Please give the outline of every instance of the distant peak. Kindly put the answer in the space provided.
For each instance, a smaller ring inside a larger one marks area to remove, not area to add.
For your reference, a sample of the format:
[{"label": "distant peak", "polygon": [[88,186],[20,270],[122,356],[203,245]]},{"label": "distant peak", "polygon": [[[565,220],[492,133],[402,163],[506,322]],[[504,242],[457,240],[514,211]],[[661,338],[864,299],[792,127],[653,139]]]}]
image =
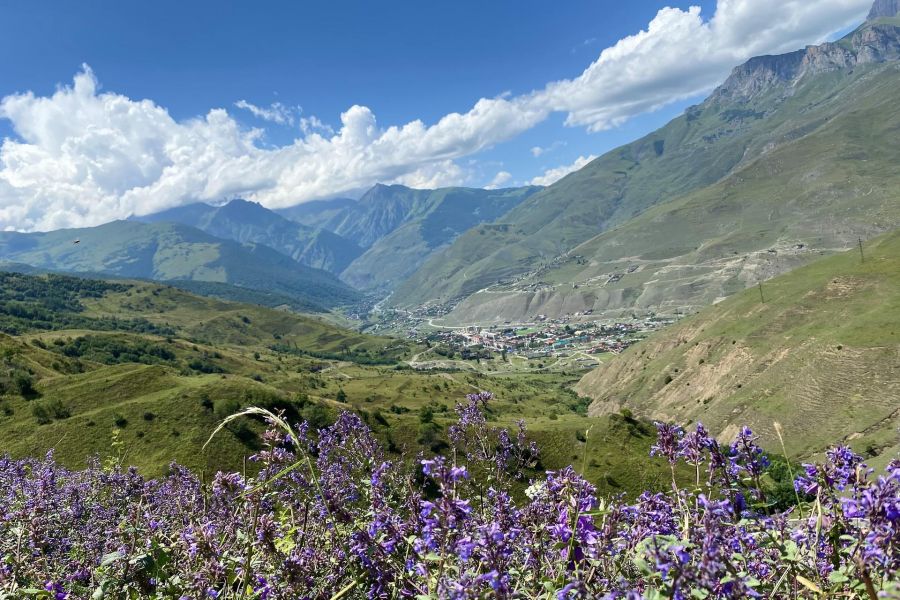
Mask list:
[{"label": "distant peak", "polygon": [[390,197],[398,192],[409,190],[412,189],[399,184],[394,184],[390,185],[381,183],[377,183],[364,193],[360,198],[360,202],[364,203],[382,199],[386,197]]},{"label": "distant peak", "polygon": [[874,4],[868,16],[868,20],[874,20],[880,18],[892,18],[900,15],[900,0],[875,0]]},{"label": "distant peak", "polygon": [[251,205],[260,206],[259,203],[250,201],[243,199],[239,198],[235,198],[227,202],[227,205],[242,206],[246,206]]},{"label": "distant peak", "polygon": [[222,207],[232,211],[251,211],[260,212],[264,211],[268,212],[268,210],[259,203],[241,199],[233,199]]}]

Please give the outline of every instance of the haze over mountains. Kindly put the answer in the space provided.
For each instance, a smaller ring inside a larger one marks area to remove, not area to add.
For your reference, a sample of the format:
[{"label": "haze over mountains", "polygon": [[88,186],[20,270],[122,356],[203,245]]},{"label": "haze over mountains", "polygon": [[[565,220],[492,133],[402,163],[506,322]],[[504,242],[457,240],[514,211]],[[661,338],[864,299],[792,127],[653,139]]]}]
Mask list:
[{"label": "haze over mountains", "polygon": [[[398,306],[463,300],[450,322],[521,320],[539,313],[556,315],[588,309],[683,308],[702,306],[819,255],[844,248],[857,239],[896,227],[900,218],[897,196],[898,115],[900,20],[877,17],[839,41],[781,56],[761,57],[742,65],[709,99],[651,135],[605,155],[534,196],[493,224],[473,229],[445,251],[431,258],[391,299]],[[510,283],[475,293],[503,281]]]},{"label": "haze over mountains", "polygon": [[0,256],[5,261],[21,263],[42,269],[75,273],[106,274],[122,277],[188,283],[193,291],[230,297],[234,294],[228,289],[234,286],[263,293],[254,298],[261,303],[273,305],[285,304],[298,310],[319,311],[359,301],[361,295],[329,273],[301,265],[267,246],[254,243],[241,243],[216,237],[189,226],[169,222],[151,223],[116,221],[99,227],[27,234],[10,232],[0,233]]},{"label": "haze over mountains", "polygon": [[[896,165],[900,119],[900,23],[895,2],[878,1],[867,22],[840,40],[783,55],[754,58],[742,65],[710,97],[658,131],[604,155],[547,188],[417,190],[398,185],[373,187],[360,198],[312,202],[276,212],[236,199],[219,206],[195,204],[140,218],[139,222],[49,234],[2,234],[3,259],[44,268],[235,285],[291,297],[327,308],[359,302],[362,291],[401,309],[433,304],[455,309],[445,318],[449,324],[527,322],[539,314],[558,316],[591,310],[616,313],[695,310],[773,276],[898,226],[900,219]],[[269,285],[274,270],[284,282]],[[71,246],[76,236],[86,243]]]},{"label": "haze over mountains", "polygon": [[136,220],[153,223],[166,222],[177,223],[194,227],[214,236],[243,243],[261,243],[290,257],[301,264],[338,274],[361,253],[362,249],[353,242],[326,229],[309,227],[288,220],[256,203],[235,199],[220,207],[215,207],[202,203],[193,204],[138,218]]}]

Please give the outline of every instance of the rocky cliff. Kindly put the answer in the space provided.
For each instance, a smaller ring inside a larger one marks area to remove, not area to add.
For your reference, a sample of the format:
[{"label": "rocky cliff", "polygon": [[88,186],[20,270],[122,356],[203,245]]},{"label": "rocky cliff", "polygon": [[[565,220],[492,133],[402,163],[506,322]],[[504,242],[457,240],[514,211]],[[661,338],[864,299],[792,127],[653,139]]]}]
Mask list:
[{"label": "rocky cliff", "polygon": [[900,0],[876,0],[868,16],[869,21],[880,18],[891,18],[900,15]]},{"label": "rocky cliff", "polygon": [[857,66],[900,60],[900,27],[877,21],[885,15],[895,16],[900,6],[900,0],[878,0],[871,14],[876,15],[853,32],[837,42],[826,43],[783,55],[756,57],[737,67],[723,85],[715,91],[709,101],[722,102],[748,101],[776,90],[788,93],[793,86],[806,76],[842,69],[851,69]]}]

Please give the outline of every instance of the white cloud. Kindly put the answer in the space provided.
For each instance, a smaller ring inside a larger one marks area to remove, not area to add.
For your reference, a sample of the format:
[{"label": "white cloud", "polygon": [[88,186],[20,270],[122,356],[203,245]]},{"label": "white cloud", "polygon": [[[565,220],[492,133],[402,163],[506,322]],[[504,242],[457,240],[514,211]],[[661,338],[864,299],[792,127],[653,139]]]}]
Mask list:
[{"label": "white cloud", "polygon": [[300,122],[300,126],[301,130],[306,136],[316,132],[328,135],[333,135],[334,131],[332,127],[323,122],[314,115],[309,116],[311,117],[301,117]]},{"label": "white cloud", "polygon": [[613,46],[602,51],[601,56],[577,78],[550,83],[532,98],[551,111],[568,113],[566,124],[597,131],[617,126],[635,115],[655,110],[675,101],[693,97],[710,90],[725,78],[733,67],[754,56],[784,52],[822,41],[830,34],[864,18],[872,0],[719,0],[713,17],[705,22],[698,7],[682,10],[674,8],[662,8],[645,30],[621,40]]},{"label": "white cloud", "polygon": [[489,184],[485,186],[485,189],[497,189],[501,187],[512,179],[511,173],[504,171],[499,171],[495,176]]},{"label": "white cloud", "polygon": [[533,157],[537,158],[547,153],[552,152],[562,147],[566,146],[566,142],[562,141],[555,141],[550,145],[546,147],[535,146],[530,149],[530,151]]},{"label": "white cloud", "polygon": [[295,121],[295,113],[300,111],[299,107],[290,107],[278,102],[271,104],[268,108],[255,105],[242,99],[235,103],[235,106],[248,111],[258,118],[281,125],[294,125]]},{"label": "white cloud", "polygon": [[[509,139],[535,126],[555,111],[567,114],[567,124],[596,131],[615,126],[631,117],[709,90],[724,79],[731,68],[751,56],[788,50],[819,40],[863,17],[872,0],[719,0],[715,15],[705,22],[698,9],[662,9],[646,29],[606,49],[578,78],[548,83],[543,89],[523,95],[479,99],[468,112],[448,114],[429,126],[420,120],[382,128],[369,108],[354,105],[340,115],[340,126],[333,130],[313,116],[300,119],[298,111],[277,102],[266,109],[241,100],[238,106],[263,119],[282,124],[299,123],[303,136],[288,145],[269,149],[260,146],[261,129],[244,129],[224,109],[214,109],[199,118],[178,122],[152,100],[134,100],[116,93],[101,93],[89,67],[76,75],[72,86],[59,88],[52,96],[39,97],[30,92],[6,96],[0,103],[0,117],[10,121],[18,138],[4,140],[0,149],[0,229],[50,229],[65,226],[93,225],[132,214],[145,214],[195,200],[219,200],[240,195],[276,208],[365,188],[376,182],[406,182],[415,186],[463,184],[471,175],[453,162]],[[549,180],[552,169],[535,180]]]},{"label": "white cloud", "polygon": [[546,170],[543,174],[534,178],[529,182],[531,185],[548,186],[552,184],[573,172],[581,169],[593,160],[597,158],[594,154],[587,156],[579,156],[572,164],[557,167]]}]

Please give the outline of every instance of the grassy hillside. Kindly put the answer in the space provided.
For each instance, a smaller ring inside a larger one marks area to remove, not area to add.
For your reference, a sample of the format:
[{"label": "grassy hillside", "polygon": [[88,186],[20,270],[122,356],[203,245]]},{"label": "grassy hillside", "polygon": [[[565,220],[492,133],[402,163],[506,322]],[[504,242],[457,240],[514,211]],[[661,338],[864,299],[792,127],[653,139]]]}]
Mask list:
[{"label": "grassy hillside", "polygon": [[778,447],[772,422],[778,421],[784,426],[789,452],[806,456],[842,440],[861,453],[887,460],[900,450],[900,257],[900,230],[865,244],[863,263],[858,249],[820,260],[762,284],[762,302],[759,289],[749,289],[655,335],[584,377],[576,389],[594,400],[589,411],[594,415],[614,413],[625,407],[640,416],[684,422],[701,421],[720,437],[731,438],[741,424],[750,424],[771,448]]},{"label": "grassy hillside", "polygon": [[[645,311],[694,310],[819,257],[853,246],[859,237],[869,238],[900,224],[900,175],[894,167],[900,154],[900,142],[895,134],[900,125],[900,108],[894,100],[900,89],[900,67],[895,63],[870,69],[861,68],[822,104],[848,107],[812,132],[772,149],[716,184],[651,209],[619,227],[581,244],[552,264],[510,285],[496,286],[463,302],[456,313],[483,321],[499,316],[518,318],[539,313],[554,314],[587,310],[631,312],[634,308]],[[804,88],[792,100],[809,104],[837,85],[825,78],[818,80],[819,88]],[[834,73],[833,80],[845,77]]]},{"label": "grassy hillside", "polygon": [[523,417],[544,449],[542,464],[545,468],[581,463],[603,492],[635,491],[642,486],[664,486],[665,472],[646,458],[653,436],[647,423],[606,417],[587,418],[587,403],[568,390],[578,375],[546,372],[512,373],[484,365],[481,370],[418,372],[406,366],[406,360],[423,350],[401,340],[357,334],[313,318],[195,296],[165,285],[119,281],[105,284],[61,276],[4,275],[0,305],[0,329],[16,335],[0,335],[0,436],[4,449],[16,456],[42,454],[52,447],[63,464],[82,467],[87,456],[126,452],[126,461],[154,475],[163,472],[172,459],[210,474],[220,468],[240,468],[259,447],[260,423],[250,420],[230,427],[207,452],[200,449],[220,419],[247,405],[283,410],[291,420],[307,419],[321,427],[343,409],[358,411],[394,453],[444,450],[454,404],[467,393],[485,388],[497,392],[491,421],[511,427]]},{"label": "grassy hillside", "polygon": [[[395,199],[381,197],[390,194],[399,194],[402,199],[409,193],[409,203],[405,217],[396,227],[375,242],[341,274],[341,279],[360,289],[374,288],[391,289],[404,280],[425,262],[431,255],[450,244],[459,236],[480,223],[494,220],[522,202],[540,189],[535,187],[494,190],[459,188],[447,188],[435,190],[410,190],[401,186],[392,186],[377,198],[370,199],[361,223],[355,223],[354,227],[363,227]],[[347,227],[352,226],[348,222],[341,225]]]},{"label": "grassy hillside", "polygon": [[218,207],[200,203],[176,208],[135,219],[142,222],[155,223],[178,223],[199,229],[213,236],[242,243],[252,243],[266,246],[290,257],[301,264],[338,274],[363,252],[356,244],[331,232],[306,226],[292,221],[255,203],[237,199]]},{"label": "grassy hillside", "polygon": [[4,260],[24,263],[44,269],[72,272],[107,273],[122,277],[228,284],[291,298],[297,309],[318,310],[359,301],[360,295],[329,273],[301,265],[268,247],[257,244],[243,244],[218,238],[188,226],[171,223],[146,223],[119,221],[92,228],[61,230],[45,233],[0,233],[0,255]]},{"label": "grassy hillside", "polygon": [[335,199],[313,201],[307,202],[291,207],[283,209],[276,209],[275,212],[297,223],[314,228],[320,228],[333,219],[344,210],[355,205],[358,200],[347,198],[333,198]]},{"label": "grassy hillside", "polygon": [[[897,114],[898,64],[888,51],[900,36],[900,28],[871,22],[838,43],[780,57],[753,59],[710,98],[651,135],[605,155],[530,198],[495,223],[474,228],[429,260],[396,291],[391,301],[400,306],[467,299],[456,314],[501,321],[539,313],[555,315],[579,310],[701,305],[738,290],[758,276],[770,276],[810,260],[809,250],[828,252],[847,247],[857,237],[887,230],[900,223],[896,200]],[[802,66],[806,57],[861,55],[874,38],[886,44],[885,61],[842,68],[836,63],[783,82],[769,72],[785,60]],[[805,254],[790,252],[797,243],[804,243]],[[614,274],[628,276],[607,284]],[[779,257],[767,256],[774,247]]]}]

